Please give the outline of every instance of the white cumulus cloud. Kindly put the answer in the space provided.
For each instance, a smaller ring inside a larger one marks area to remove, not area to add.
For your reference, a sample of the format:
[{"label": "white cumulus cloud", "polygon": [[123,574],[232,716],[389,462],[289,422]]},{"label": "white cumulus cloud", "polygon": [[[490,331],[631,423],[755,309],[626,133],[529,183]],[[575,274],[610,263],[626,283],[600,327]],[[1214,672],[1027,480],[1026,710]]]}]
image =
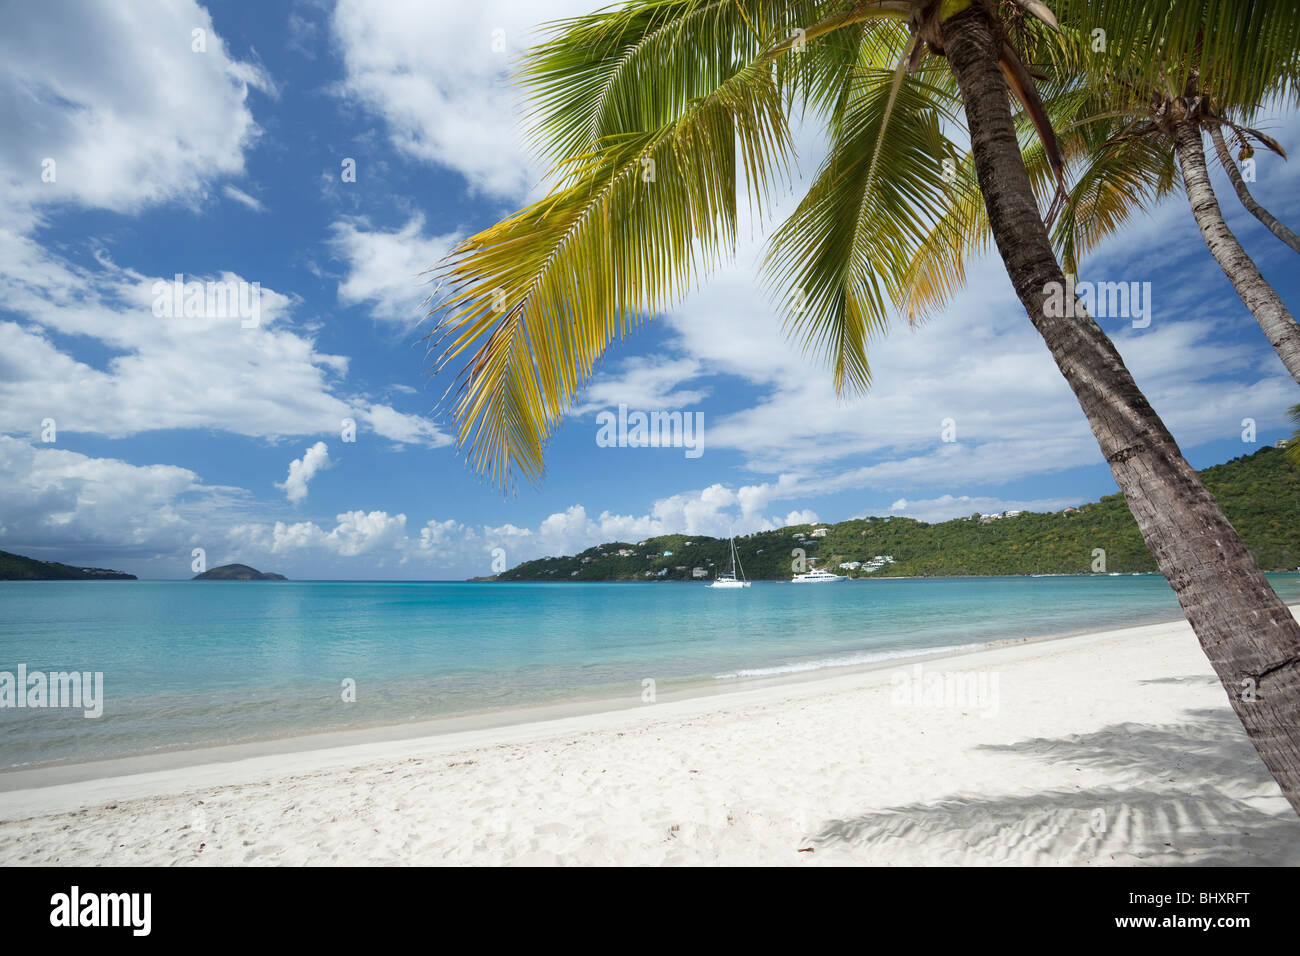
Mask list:
[{"label": "white cumulus cloud", "polygon": [[436,290],[424,272],[437,264],[454,246],[461,236],[454,232],[437,236],[424,235],[424,217],[416,215],[402,228],[395,230],[373,229],[363,220],[341,220],[332,225],[329,245],[333,254],[345,262],[348,271],[338,287],[339,301],[346,305],[366,304],[373,319],[405,325],[413,325],[421,321],[430,308],[424,301]]},{"label": "white cumulus cloud", "polygon": [[525,48],[536,40],[536,24],[591,12],[591,0],[538,0],[526,4],[503,0],[469,3],[411,3],[406,0],[340,0],[334,11],[331,29],[345,69],[341,95],[355,99],[384,119],[391,144],[406,156],[447,167],[462,174],[475,192],[518,199],[539,180],[543,171],[530,164],[519,128],[518,91],[511,85],[510,70]]},{"label": "white cumulus cloud", "polygon": [[308,484],[319,471],[329,467],[331,463],[326,442],[318,441],[307,450],[301,458],[290,462],[287,479],[282,483],[277,483],[276,487],[284,490],[289,501],[295,503],[305,500],[308,493]]},{"label": "white cumulus cloud", "polygon": [[[190,0],[164,4],[75,4],[56,2],[29,5],[6,14],[0,42],[0,203],[18,209],[66,202],[126,212],[173,199],[195,204],[211,180],[244,173],[244,151],[260,132],[246,101],[252,88],[274,93],[274,84],[259,66],[233,58],[205,8]],[[194,30],[203,31],[204,52],[193,51]]]}]

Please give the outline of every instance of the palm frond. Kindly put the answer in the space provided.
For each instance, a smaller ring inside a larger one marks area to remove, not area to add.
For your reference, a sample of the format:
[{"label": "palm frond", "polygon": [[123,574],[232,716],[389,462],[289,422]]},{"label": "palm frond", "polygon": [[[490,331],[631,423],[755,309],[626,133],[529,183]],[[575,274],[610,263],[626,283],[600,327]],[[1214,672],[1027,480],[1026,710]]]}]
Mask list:
[{"label": "palm frond", "polygon": [[832,368],[836,390],[868,387],[871,373],[865,350],[868,340],[885,329],[909,260],[943,211],[942,159],[957,152],[942,134],[937,105],[944,94],[928,81],[926,72],[900,78],[894,70],[866,67],[857,70],[840,106],[829,155],[798,208],[771,238],[766,265],[769,285],[785,302],[787,331]]},{"label": "palm frond", "polygon": [[455,407],[460,445],[468,445],[473,464],[507,486],[514,466],[530,479],[540,476],[544,441],[607,345],[634,324],[680,297],[708,263],[731,250],[735,238],[738,173],[743,169],[746,183],[763,183],[782,165],[791,145],[779,94],[768,70],[737,73],[676,120],[654,131],[607,138],[601,147],[564,164],[564,188],[460,244],[441,271],[450,291],[434,334],[448,340],[437,369],[478,346],[460,378]]},{"label": "palm frond", "polygon": [[943,308],[966,283],[966,260],[986,251],[992,239],[986,208],[978,183],[972,155],[968,152],[965,156],[953,154],[946,210],[914,252],[905,269],[898,300],[899,305],[911,323],[916,324]]},{"label": "palm frond", "polygon": [[874,20],[896,20],[907,14],[906,0],[864,0],[851,6],[834,0],[644,0],[555,25],[549,38],[529,53],[522,74],[534,100],[532,142],[554,164],[554,187],[546,198],[462,242],[436,271],[448,293],[437,309],[435,374],[457,361],[464,364],[450,391],[458,441],[475,467],[508,489],[516,472],[529,479],[540,478],[545,442],[611,341],[681,298],[711,265],[734,251],[740,183],[761,212],[773,184],[787,174],[792,153],[788,106],[798,98],[817,104],[845,68],[847,52],[882,43],[890,35],[861,25]]},{"label": "palm frond", "polygon": [[679,115],[687,102],[709,95],[780,39],[815,21],[825,0],[662,0],[632,4],[550,24],[542,41],[528,51],[518,77],[533,108],[528,115],[530,145],[557,165],[596,148],[605,138],[660,128]]},{"label": "palm frond", "polygon": [[1217,102],[1255,110],[1279,91],[1279,79],[1287,78],[1292,99],[1300,66],[1295,53],[1300,49],[1300,7],[1295,0],[1056,0],[1053,6],[1062,25],[1103,41],[1106,49],[1084,62],[1096,74],[1113,73],[1119,65],[1136,90],[1164,90],[1173,95],[1182,95],[1192,82]]},{"label": "palm frond", "polygon": [[[707,96],[748,65],[764,60],[770,63],[777,84],[788,97],[810,100],[814,106],[842,79],[842,71],[821,72],[834,62],[853,63],[863,38],[882,20],[901,18],[907,4],[901,0],[876,0],[850,5],[829,0],[646,0],[553,24],[543,40],[528,51],[519,78],[533,107],[527,117],[530,145],[557,166],[569,158],[595,148],[606,137],[658,128],[672,121],[692,101]],[[812,41],[817,41],[818,57],[802,56]]]},{"label": "palm frond", "polygon": [[560,24],[548,41],[532,51],[523,73],[538,103],[533,141],[554,162],[556,184],[549,196],[462,242],[437,271],[448,294],[437,308],[435,374],[458,360],[464,364],[449,394],[459,442],[476,468],[507,488],[516,474],[539,479],[547,439],[609,343],[678,299],[719,259],[733,252],[741,181],[760,211],[774,182],[786,175],[792,150],[786,110],[801,72],[781,66],[783,58],[870,18],[896,18],[904,4],[881,0],[856,5],[758,0],[647,0]]},{"label": "palm frond", "polygon": [[1172,191],[1178,180],[1176,157],[1171,143],[1164,137],[1145,136],[1123,141],[1092,155],[1078,166],[1068,198],[1053,229],[1052,238],[1066,273],[1078,273],[1081,259],[1107,236],[1115,232],[1135,213],[1150,206]]},{"label": "palm frond", "polygon": [[[944,212],[915,251],[905,270],[897,300],[898,306],[912,323],[920,322],[943,308],[966,283],[966,260],[984,253],[989,247],[992,239],[984,201],[977,178],[971,154],[954,151],[946,191]],[[1015,117],[1018,138],[1031,185],[1040,206],[1045,205],[1057,189],[1056,171],[1044,143],[1036,134],[1036,125],[1031,117],[1022,112]],[[1045,100],[1048,113],[1055,116],[1063,103],[1076,103],[1084,95],[1078,91],[1070,91]],[[1074,158],[1074,140],[1064,139],[1061,147],[1066,161]]]}]

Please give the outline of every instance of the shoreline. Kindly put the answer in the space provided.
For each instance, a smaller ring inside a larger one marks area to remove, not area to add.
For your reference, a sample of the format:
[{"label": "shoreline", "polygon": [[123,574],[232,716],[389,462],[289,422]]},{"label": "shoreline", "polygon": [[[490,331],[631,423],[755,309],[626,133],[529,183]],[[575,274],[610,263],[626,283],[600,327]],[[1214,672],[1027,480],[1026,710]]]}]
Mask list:
[{"label": "shoreline", "polygon": [[0,772],[0,822],[10,819],[11,794],[87,784],[111,783],[194,769],[204,771],[241,763],[256,774],[283,756],[294,762],[313,754],[322,765],[382,751],[390,757],[411,748],[436,752],[534,739],[601,727],[628,724],[765,703],[789,693],[792,698],[829,694],[883,671],[910,667],[922,662],[977,662],[993,652],[1066,641],[1101,641],[1138,637],[1142,631],[1169,626],[1167,621],[1128,628],[999,640],[973,648],[949,649],[833,669],[833,673],[813,671],[743,679],[703,693],[661,694],[655,704],[626,703],[612,707],[609,699],[539,705],[339,731],[69,763]]},{"label": "shoreline", "polygon": [[[0,769],[0,815],[4,794],[17,790],[33,789],[212,764],[226,764],[249,759],[351,747],[439,738],[451,735],[543,725],[567,719],[621,714],[646,708],[638,693],[619,696],[578,697],[561,701],[474,710],[417,720],[375,724],[354,728],[290,734],[219,744],[173,747],[115,756],[61,760]],[[1180,616],[1125,628],[1097,631],[1084,629],[907,652],[868,661],[789,670],[766,674],[716,675],[711,678],[692,678],[657,694],[655,705],[722,699],[751,691],[817,683],[925,662],[946,660],[1008,647],[1106,635],[1176,623]]]},{"label": "shoreline", "polygon": [[[0,865],[355,865],[359,864],[796,865],[1300,865],[1300,822],[1255,753],[1188,624],[1170,622],[1056,637],[1015,639],[971,650],[885,661],[839,673],[755,681],[742,689],[593,713],[548,714],[546,719],[451,729],[437,735],[374,734],[344,742],[337,734],[289,752],[251,752],[244,748],[181,752],[185,764],[103,762],[9,776],[26,787],[0,792]],[[922,699],[921,684],[937,675],[942,686],[981,688],[973,697]]]},{"label": "shoreline", "polygon": [[[233,754],[183,767],[162,767],[0,793],[0,865],[350,865],[365,864],[596,865],[1300,865],[1300,823],[1255,753],[1188,624],[1176,622],[1007,643],[941,657],[898,659],[846,674],[764,683],[730,693],[405,739],[377,739],[287,753]],[[992,698],[931,702],[898,698],[898,677],[918,683],[923,670],[942,679],[978,676],[993,688]]]},{"label": "shoreline", "polygon": [[[107,747],[82,746],[80,751],[44,760],[39,753],[23,753],[24,759],[0,767],[0,792],[55,781],[64,782],[205,762],[395,738],[400,739],[639,707],[641,692],[639,681],[626,680],[555,686],[549,693],[514,693],[515,699],[490,702],[468,698],[445,710],[421,714],[418,705],[402,713],[379,713],[355,722],[299,720],[274,724],[237,725],[227,734],[190,734],[188,739],[159,742],[145,733],[133,739],[120,736]],[[768,659],[749,657],[749,663],[720,663],[716,669],[658,679],[658,696],[663,701],[715,696],[773,682],[796,682],[895,664],[911,657],[927,658],[1027,641],[1054,640],[1105,629],[1181,621],[1177,607],[1129,616],[1126,621],[1105,620],[1079,626],[1079,617],[1037,623],[1051,630],[1011,629],[1014,636],[1006,637],[1008,627],[986,628],[974,635],[948,633],[943,639],[959,643],[909,647],[861,645],[817,652],[807,651]]]}]

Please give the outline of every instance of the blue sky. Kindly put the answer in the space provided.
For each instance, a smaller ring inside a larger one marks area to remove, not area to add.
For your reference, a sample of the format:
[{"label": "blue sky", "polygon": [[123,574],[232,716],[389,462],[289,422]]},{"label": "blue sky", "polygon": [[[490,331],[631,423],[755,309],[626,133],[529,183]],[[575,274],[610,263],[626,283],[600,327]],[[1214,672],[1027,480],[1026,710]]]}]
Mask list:
[{"label": "blue sky", "polygon": [[[510,562],[669,531],[715,535],[868,514],[903,514],[931,520],[1009,508],[1056,509],[1116,491],[1080,411],[1014,297],[996,258],[979,261],[954,306],[915,331],[901,323],[873,349],[874,390],[864,398],[836,400],[828,373],[789,344],[757,278],[764,223],[748,223],[735,258],[678,306],[611,350],[549,448],[545,481],[508,497],[467,468],[435,406],[448,382],[429,379],[421,302],[432,289],[420,275],[462,238],[535,197],[542,175],[521,146],[510,66],[536,23],[588,10],[589,2],[198,4],[184,0],[167,5],[40,4],[11,9],[0,48],[0,548],[54,560],[114,567],[152,578],[189,577],[193,548],[203,548],[209,566],[236,560],[299,578],[458,578],[489,572],[494,547]],[[1242,439],[1242,419],[1255,419],[1259,444],[1283,437],[1297,389],[1201,243],[1185,201],[1176,195],[1113,239],[1086,263],[1082,279],[1152,283],[1152,324],[1102,319],[1143,388],[1197,468],[1256,449]],[[689,459],[680,448],[599,448],[595,415],[618,406],[704,413],[704,454]],[[260,283],[259,325],[243,329],[239,316],[159,317],[153,308],[156,284],[174,277]],[[1220,174],[1214,181],[1230,223],[1285,300],[1300,291],[1293,255],[1245,214]],[[1255,194],[1284,219],[1300,220],[1296,165],[1259,152]],[[802,174],[816,171],[819,138],[813,124],[798,130]],[[1284,113],[1262,124],[1294,153],[1300,120]],[[957,442],[940,441],[942,419],[956,421]],[[342,419],[356,421],[356,442],[341,441]],[[340,173],[354,159],[355,183]]]}]

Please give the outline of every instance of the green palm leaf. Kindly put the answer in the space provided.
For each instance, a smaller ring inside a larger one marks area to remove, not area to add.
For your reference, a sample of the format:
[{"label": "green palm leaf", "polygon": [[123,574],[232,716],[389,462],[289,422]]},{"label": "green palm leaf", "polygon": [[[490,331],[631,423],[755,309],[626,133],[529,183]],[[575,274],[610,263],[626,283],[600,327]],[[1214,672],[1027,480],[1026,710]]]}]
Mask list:
[{"label": "green palm leaf", "polygon": [[770,286],[786,295],[787,331],[832,367],[836,389],[867,388],[871,377],[865,349],[869,338],[885,330],[907,264],[944,210],[943,158],[957,153],[941,131],[939,107],[946,97],[924,77],[904,77],[895,90],[895,71],[867,67],[856,70],[837,113],[829,156],[794,214],[772,237],[767,263]]},{"label": "green palm leaf", "polygon": [[1101,151],[1081,164],[1051,237],[1067,273],[1078,273],[1080,259],[1143,207],[1147,208],[1172,191],[1178,180],[1176,158],[1171,143],[1146,137],[1122,142]]},{"label": "green palm leaf", "polygon": [[[546,440],[610,342],[676,301],[719,259],[733,252],[741,182],[761,211],[773,183],[787,175],[792,151],[787,117],[794,102],[817,104],[853,60],[848,53],[882,43],[866,19],[898,20],[907,4],[877,0],[851,7],[835,2],[794,3],[765,0],[649,0],[559,24],[548,41],[533,51],[522,72],[539,105],[533,116],[533,141],[553,161],[556,186],[548,197],[462,242],[437,272],[448,292],[435,310],[440,317],[432,335],[441,351],[435,373],[457,360],[464,363],[451,393],[459,441],[475,467],[508,488],[516,471],[531,479],[540,477]],[[814,63],[801,60],[815,46],[823,55]]]},{"label": "green palm leaf", "polygon": [[1121,63],[1125,80],[1140,96],[1144,90],[1160,90],[1172,96],[1181,95],[1193,78],[1218,101],[1249,109],[1260,108],[1277,90],[1280,77],[1294,85],[1300,65],[1295,54],[1300,48],[1300,6],[1293,0],[1058,0],[1053,5],[1062,23],[1072,23],[1092,37],[1096,34],[1105,44],[1105,53],[1080,60],[1081,66],[1099,76],[1112,75]]}]

